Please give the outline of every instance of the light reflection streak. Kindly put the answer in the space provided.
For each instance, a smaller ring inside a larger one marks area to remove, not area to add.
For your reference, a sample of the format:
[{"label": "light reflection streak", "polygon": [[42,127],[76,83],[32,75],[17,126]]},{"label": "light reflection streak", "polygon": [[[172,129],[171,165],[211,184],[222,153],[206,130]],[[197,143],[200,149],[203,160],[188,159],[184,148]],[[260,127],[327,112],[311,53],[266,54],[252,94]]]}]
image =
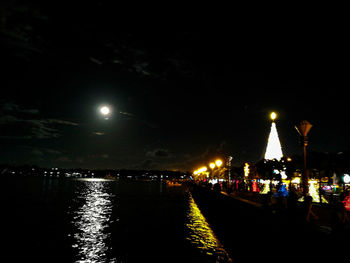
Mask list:
[{"label": "light reflection streak", "polygon": [[232,262],[232,260],[219,241],[197,205],[191,195],[189,195],[189,210],[187,214],[187,223],[186,225],[189,232],[186,239],[203,253],[209,256],[215,257],[215,262]]},{"label": "light reflection streak", "polygon": [[80,206],[73,211],[73,217],[72,221],[74,237],[73,245],[72,246],[78,258],[76,261],[77,263],[104,262],[114,262],[116,259],[108,259],[107,253],[110,249],[107,242],[111,235],[107,228],[110,227],[110,220],[113,206],[112,199],[113,195],[107,193],[106,185],[107,181],[103,180],[81,180],[85,187],[79,187],[76,193],[76,198],[74,201]]}]

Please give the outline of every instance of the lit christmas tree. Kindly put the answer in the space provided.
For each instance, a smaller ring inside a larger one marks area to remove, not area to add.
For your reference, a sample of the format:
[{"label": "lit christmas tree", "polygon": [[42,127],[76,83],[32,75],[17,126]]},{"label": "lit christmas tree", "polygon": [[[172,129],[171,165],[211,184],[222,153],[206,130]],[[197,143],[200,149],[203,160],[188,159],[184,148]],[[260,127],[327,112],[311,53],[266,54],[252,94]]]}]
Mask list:
[{"label": "lit christmas tree", "polygon": [[271,160],[275,159],[280,160],[283,156],[282,149],[277,130],[276,125],[277,124],[273,121],[276,119],[277,115],[276,113],[272,112],[270,116],[272,120],[272,123],[270,133],[268,139],[267,147],[266,150],[265,154],[264,159],[269,160]]},{"label": "lit christmas tree", "polygon": [[263,183],[262,190],[260,193],[261,194],[266,194],[270,192],[270,180],[262,180],[259,182]]},{"label": "lit christmas tree", "polygon": [[[317,189],[317,181],[313,180],[309,180],[309,195],[313,198],[312,202],[319,203],[320,203],[320,196]],[[322,202],[324,203],[328,203],[328,202],[322,195]],[[302,197],[297,201],[304,201],[304,197]]]}]

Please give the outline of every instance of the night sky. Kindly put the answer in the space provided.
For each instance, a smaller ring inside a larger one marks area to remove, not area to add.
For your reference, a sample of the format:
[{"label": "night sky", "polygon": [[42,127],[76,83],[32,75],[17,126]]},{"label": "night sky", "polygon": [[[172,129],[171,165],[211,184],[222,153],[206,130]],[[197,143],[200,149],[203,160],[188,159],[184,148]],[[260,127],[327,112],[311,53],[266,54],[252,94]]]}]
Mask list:
[{"label": "night sky", "polygon": [[[169,31],[125,33],[115,29],[109,7],[103,0],[86,7],[76,18],[77,7],[71,7],[70,11],[63,13],[63,8],[58,5],[11,4],[5,2],[1,8],[0,46],[1,84],[0,109],[0,163],[15,164],[34,164],[46,167],[64,167],[192,170],[214,158],[226,155],[233,155],[233,163],[237,165],[245,161],[256,161],[262,158],[270,127],[269,114],[273,110],[279,113],[277,125],[284,153],[288,155],[299,153],[298,135],[293,125],[304,118],[314,125],[310,133],[310,150],[335,153],[349,150],[348,121],[348,95],[344,85],[334,78],[326,75],[314,77],[303,61],[298,59],[291,59],[293,50],[302,44],[298,41],[285,48],[274,49],[276,43],[268,49],[263,48],[268,44],[263,39],[243,40],[238,37],[232,38],[232,32],[179,32]],[[97,113],[102,104],[109,104],[113,109],[113,115],[107,121]]]}]

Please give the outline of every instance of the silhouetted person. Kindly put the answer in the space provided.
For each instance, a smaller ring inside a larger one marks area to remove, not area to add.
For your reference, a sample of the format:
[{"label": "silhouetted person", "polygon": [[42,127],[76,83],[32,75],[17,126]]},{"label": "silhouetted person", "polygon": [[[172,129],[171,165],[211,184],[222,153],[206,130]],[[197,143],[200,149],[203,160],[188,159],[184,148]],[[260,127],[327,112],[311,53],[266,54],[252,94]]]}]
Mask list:
[{"label": "silhouetted person", "polygon": [[298,196],[296,192],[294,187],[290,187],[289,194],[287,200],[287,209],[289,213],[289,215],[295,217],[297,212],[297,208]]},{"label": "silhouetted person", "polygon": [[219,183],[215,183],[217,184],[214,184],[213,190],[217,192],[221,192],[221,187]]},{"label": "silhouetted person", "polygon": [[341,202],[337,202],[334,207],[333,211],[332,212],[332,230],[334,234],[339,234],[344,233],[345,230],[348,223],[349,225],[350,221],[350,220],[347,214],[344,204]]},{"label": "silhouetted person", "polygon": [[270,190],[267,194],[263,194],[262,197],[263,198],[262,201],[262,206],[266,211],[270,211],[271,209],[271,200],[272,194]]},{"label": "silhouetted person", "polygon": [[313,198],[310,196],[306,196],[304,202],[304,215],[305,215],[304,219],[306,223],[314,223],[316,219],[317,220],[318,220],[318,216],[313,212],[312,207],[312,202]]}]

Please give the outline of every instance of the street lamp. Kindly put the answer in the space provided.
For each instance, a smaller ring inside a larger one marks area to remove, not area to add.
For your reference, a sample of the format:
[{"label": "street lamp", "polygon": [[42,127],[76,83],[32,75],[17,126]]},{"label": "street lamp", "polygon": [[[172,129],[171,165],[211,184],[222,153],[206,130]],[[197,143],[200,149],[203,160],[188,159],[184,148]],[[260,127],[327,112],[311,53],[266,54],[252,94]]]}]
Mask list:
[{"label": "street lamp", "polygon": [[211,167],[211,171],[210,176],[212,180],[214,178],[214,174],[213,171],[215,167],[215,163],[213,162],[212,161],[209,165],[210,169]]},{"label": "street lamp", "polygon": [[270,115],[271,120],[273,121],[277,118],[277,114],[274,112],[273,111]]},{"label": "street lamp", "polygon": [[215,161],[216,166],[220,167],[222,165],[222,161],[219,159]]},{"label": "street lamp", "polygon": [[308,121],[304,120],[297,125],[295,127],[297,131],[301,137],[302,141],[303,152],[304,164],[304,169],[302,179],[303,188],[303,192],[304,198],[308,195],[308,173],[306,159],[306,147],[308,144],[308,139],[307,135],[310,130],[312,126]]}]

